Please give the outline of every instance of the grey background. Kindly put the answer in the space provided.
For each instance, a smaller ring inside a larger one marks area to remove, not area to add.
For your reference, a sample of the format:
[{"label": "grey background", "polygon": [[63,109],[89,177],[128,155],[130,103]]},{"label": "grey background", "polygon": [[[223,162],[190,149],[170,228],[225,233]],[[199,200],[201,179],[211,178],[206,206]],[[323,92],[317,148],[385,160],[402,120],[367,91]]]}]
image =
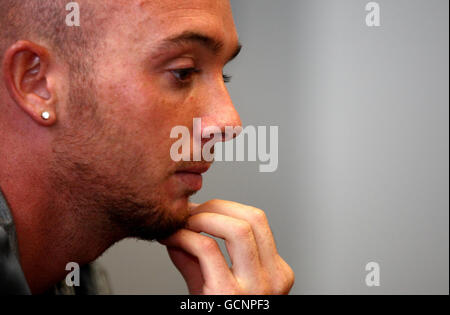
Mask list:
[{"label": "grey background", "polygon": [[[204,190],[193,199],[199,202],[219,198],[237,201],[264,209],[268,215],[281,254],[296,271],[296,282],[292,294],[449,294],[449,141],[448,137],[449,101],[449,44],[448,40],[449,2],[445,0],[378,0],[381,7],[381,28],[368,28],[365,23],[365,1],[355,0],[282,0],[232,0],[234,14],[244,49],[241,56],[225,70],[234,76],[230,91],[245,125],[280,125],[278,172],[270,174],[258,173],[258,163],[217,163],[206,177]],[[183,280],[171,263],[164,248],[157,244],[127,240],[111,248],[100,260],[109,272],[115,293],[130,294],[186,294],[187,290]],[[369,289],[365,284],[365,264],[372,260],[381,264],[381,287]]]}]

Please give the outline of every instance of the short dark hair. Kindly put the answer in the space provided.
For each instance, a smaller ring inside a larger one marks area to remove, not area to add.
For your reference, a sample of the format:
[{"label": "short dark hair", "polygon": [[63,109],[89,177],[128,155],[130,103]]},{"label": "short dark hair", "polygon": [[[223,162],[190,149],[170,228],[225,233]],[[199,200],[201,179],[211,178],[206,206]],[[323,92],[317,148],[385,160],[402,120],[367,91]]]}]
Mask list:
[{"label": "short dark hair", "polygon": [[96,44],[95,35],[100,33],[101,23],[96,23],[96,16],[93,3],[85,0],[76,2],[80,4],[80,17],[82,25],[79,27],[71,27],[66,24],[66,17],[70,12],[66,10],[66,5],[71,1],[65,0],[0,0],[0,61],[9,46],[19,40],[27,40],[49,46],[60,55],[74,68],[79,68],[80,62],[84,62],[89,56],[94,49]]}]

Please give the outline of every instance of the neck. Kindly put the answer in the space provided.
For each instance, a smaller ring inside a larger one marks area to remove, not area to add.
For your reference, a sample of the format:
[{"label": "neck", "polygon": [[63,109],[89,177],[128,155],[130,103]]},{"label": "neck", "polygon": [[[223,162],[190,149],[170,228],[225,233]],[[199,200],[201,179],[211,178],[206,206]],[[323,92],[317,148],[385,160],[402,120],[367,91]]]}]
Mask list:
[{"label": "neck", "polygon": [[105,222],[104,220],[92,219],[94,211],[90,214],[83,211],[84,215],[77,209],[71,208],[70,203],[62,199],[63,194],[51,190],[51,185],[46,185],[41,176],[31,176],[16,172],[13,177],[0,174],[0,185],[9,204],[16,228],[20,260],[26,278],[32,293],[37,294],[44,292],[67,276],[66,265],[70,262],[76,262],[81,266],[91,262],[101,255],[104,251],[121,238],[94,222]]}]

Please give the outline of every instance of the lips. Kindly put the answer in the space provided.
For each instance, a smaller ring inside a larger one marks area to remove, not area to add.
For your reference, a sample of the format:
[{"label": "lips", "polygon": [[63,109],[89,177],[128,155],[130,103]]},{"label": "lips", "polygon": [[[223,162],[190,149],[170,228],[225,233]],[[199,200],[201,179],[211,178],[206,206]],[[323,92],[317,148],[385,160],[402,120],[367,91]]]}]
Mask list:
[{"label": "lips", "polygon": [[179,170],[174,173],[175,177],[180,180],[180,182],[190,190],[193,191],[199,191],[202,187],[203,179],[202,174],[207,172],[212,164],[199,164],[197,165],[191,165],[184,167],[180,168]]},{"label": "lips", "polygon": [[178,173],[190,173],[200,175],[207,172],[211,166],[211,164],[197,164],[199,165],[194,165],[183,167],[175,172]]}]

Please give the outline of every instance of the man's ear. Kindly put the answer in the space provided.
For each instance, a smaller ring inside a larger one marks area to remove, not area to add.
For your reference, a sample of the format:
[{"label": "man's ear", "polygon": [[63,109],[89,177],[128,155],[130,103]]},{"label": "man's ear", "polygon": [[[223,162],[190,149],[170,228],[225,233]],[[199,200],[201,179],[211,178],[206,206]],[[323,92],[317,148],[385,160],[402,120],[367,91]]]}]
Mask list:
[{"label": "man's ear", "polygon": [[48,83],[48,72],[50,59],[47,49],[34,43],[27,41],[19,41],[7,49],[4,56],[2,73],[4,81],[11,97],[15,102],[19,106],[35,121],[40,124],[46,126],[52,126],[56,121],[56,91],[52,90]]}]

